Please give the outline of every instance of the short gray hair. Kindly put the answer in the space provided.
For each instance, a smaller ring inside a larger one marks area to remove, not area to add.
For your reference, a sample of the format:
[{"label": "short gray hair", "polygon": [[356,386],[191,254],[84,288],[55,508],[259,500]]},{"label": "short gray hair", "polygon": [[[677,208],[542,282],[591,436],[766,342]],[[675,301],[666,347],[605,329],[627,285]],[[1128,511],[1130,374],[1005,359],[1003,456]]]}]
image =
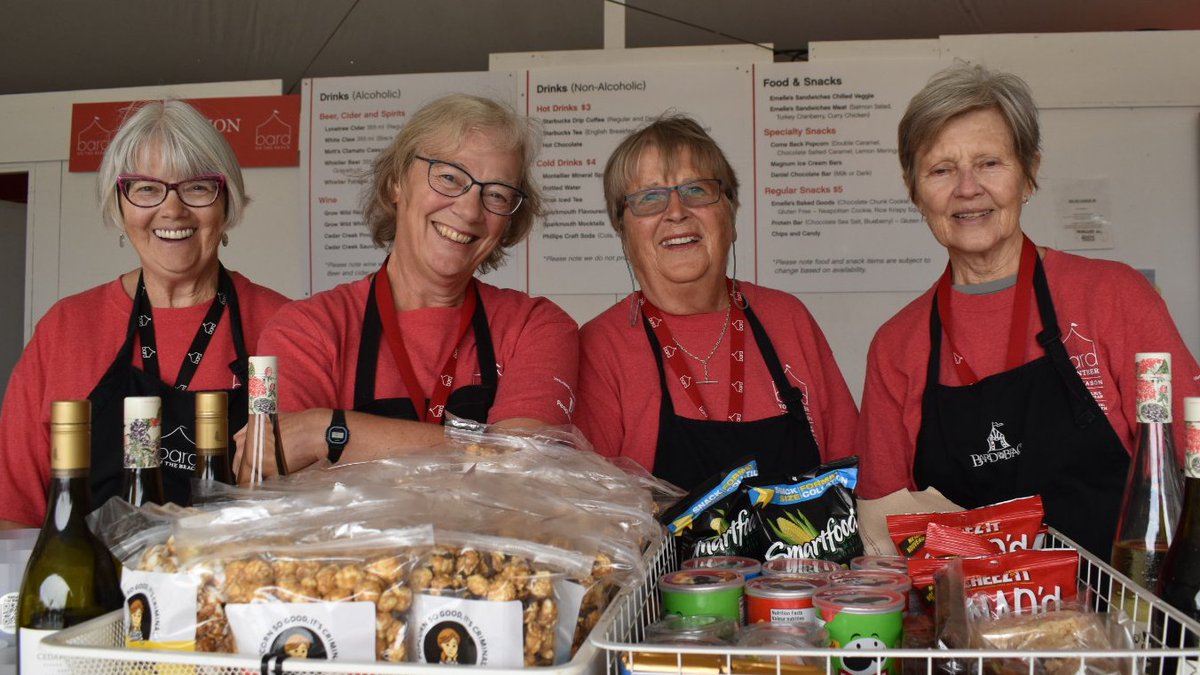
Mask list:
[{"label": "short gray hair", "polygon": [[498,245],[479,267],[484,273],[499,267],[509,248],[521,242],[531,230],[535,219],[543,214],[542,198],[533,173],[534,161],[541,147],[541,133],[532,120],[515,112],[508,106],[489,98],[463,94],[451,94],[437,99],[423,106],[409,119],[389,146],[379,153],[372,165],[363,199],[363,216],[376,246],[385,247],[395,241],[397,216],[393,190],[403,185],[402,178],[420,151],[426,152],[429,144],[457,146],[473,131],[496,134],[492,141],[521,157],[521,173],[517,186],[526,196],[520,208],[512,215]]},{"label": "short gray hair", "polygon": [[988,69],[981,65],[960,61],[934,75],[911,100],[898,126],[898,152],[904,180],[911,200],[915,203],[918,154],[933,143],[946,124],[959,115],[979,110],[993,109],[999,112],[1009,130],[1022,171],[1032,187],[1037,188],[1035,170],[1040,149],[1040,135],[1037,108],[1027,83],[1016,75]]},{"label": "short gray hair", "polygon": [[167,170],[181,179],[211,173],[218,173],[225,177],[225,228],[231,228],[239,223],[250,200],[245,193],[243,176],[235,154],[224,136],[214,128],[211,122],[190,105],[180,100],[169,99],[135,103],[109,144],[98,171],[98,188],[102,217],[107,224],[119,228],[123,225],[117,181],[120,174],[141,172],[138,165],[148,150],[155,149]]}]

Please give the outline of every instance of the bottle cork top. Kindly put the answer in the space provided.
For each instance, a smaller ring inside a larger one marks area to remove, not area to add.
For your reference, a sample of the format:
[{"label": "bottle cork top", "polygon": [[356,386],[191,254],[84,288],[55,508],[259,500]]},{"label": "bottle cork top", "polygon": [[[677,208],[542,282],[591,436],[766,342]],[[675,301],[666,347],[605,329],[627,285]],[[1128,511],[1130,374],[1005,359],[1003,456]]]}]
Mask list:
[{"label": "bottle cork top", "polygon": [[248,413],[253,414],[275,414],[277,410],[277,356],[250,356],[248,370]]},{"label": "bottle cork top", "polygon": [[1183,414],[1185,423],[1189,422],[1200,423],[1200,397],[1185,397],[1183,403]]},{"label": "bottle cork top", "polygon": [[124,417],[126,421],[138,419],[156,419],[160,417],[161,407],[161,401],[160,397],[154,396],[135,397],[131,396],[124,399]]},{"label": "bottle cork top", "polygon": [[222,417],[227,415],[228,399],[228,394],[224,391],[211,391],[207,392],[197,392],[195,399],[195,409],[197,417]]},{"label": "bottle cork top", "polygon": [[90,425],[91,415],[91,402],[87,400],[69,400],[65,401],[53,401],[51,407],[51,425],[55,426],[66,425]]}]

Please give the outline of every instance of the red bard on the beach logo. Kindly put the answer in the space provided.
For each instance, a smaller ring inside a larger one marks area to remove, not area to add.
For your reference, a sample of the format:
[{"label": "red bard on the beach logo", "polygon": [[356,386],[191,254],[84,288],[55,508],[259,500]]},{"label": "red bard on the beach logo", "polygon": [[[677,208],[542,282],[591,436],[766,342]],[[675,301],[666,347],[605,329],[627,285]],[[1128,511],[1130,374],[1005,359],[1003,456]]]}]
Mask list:
[{"label": "red bard on the beach logo", "polygon": [[[214,127],[226,137],[243,168],[299,165],[299,137],[300,97],[296,95],[191,99],[187,101],[211,121]],[[96,171],[113,136],[129,114],[140,106],[141,102],[74,103],[72,113],[69,170],[74,173]]]}]

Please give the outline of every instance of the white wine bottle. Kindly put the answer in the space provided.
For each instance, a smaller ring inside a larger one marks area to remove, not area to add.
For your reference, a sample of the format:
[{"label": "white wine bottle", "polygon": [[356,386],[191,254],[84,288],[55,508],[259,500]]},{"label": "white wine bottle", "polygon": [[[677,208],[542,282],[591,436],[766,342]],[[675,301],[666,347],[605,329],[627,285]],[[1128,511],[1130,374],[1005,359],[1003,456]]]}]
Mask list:
[{"label": "white wine bottle", "polygon": [[216,483],[233,484],[232,474],[228,452],[228,397],[225,391],[197,392],[195,399],[196,462],[194,475],[192,503],[202,502]]},{"label": "white wine bottle", "polygon": [[[248,481],[239,475],[239,479],[253,487],[260,486],[264,478],[264,461],[274,461],[277,474],[281,476],[289,474],[279,427],[277,409],[278,393],[277,389],[278,375],[277,357],[271,356],[250,356],[248,360],[248,399],[247,452],[251,465]],[[267,451],[268,444],[273,448]]]},{"label": "white wine bottle", "polygon": [[18,642],[21,673],[53,674],[66,671],[65,665],[42,651],[41,640],[48,634],[120,608],[122,595],[111,555],[88,528],[85,518],[90,510],[89,470],[90,466],[91,406],[89,401],[53,401],[51,408],[51,476],[46,517],[31,555],[22,581],[18,606]]}]

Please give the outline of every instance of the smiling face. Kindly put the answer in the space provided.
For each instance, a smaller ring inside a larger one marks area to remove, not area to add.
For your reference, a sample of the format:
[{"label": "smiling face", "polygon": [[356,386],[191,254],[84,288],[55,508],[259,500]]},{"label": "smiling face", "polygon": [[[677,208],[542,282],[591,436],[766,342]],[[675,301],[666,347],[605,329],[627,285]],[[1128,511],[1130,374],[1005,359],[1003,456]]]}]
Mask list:
[{"label": "smiling face", "polygon": [[[640,284],[652,303],[662,307],[672,295],[696,288],[719,294],[723,294],[728,254],[735,235],[730,204],[724,194],[716,203],[695,207],[685,206],[676,192],[672,191],[665,211],[647,216],[636,216],[627,207],[622,216],[622,231],[627,254]],[[651,145],[640,156],[633,182],[624,190],[627,194],[654,187],[671,186],[714,177],[700,173],[686,149],[668,170],[657,148]]]},{"label": "smiling face", "polygon": [[[957,257],[987,257],[1020,248],[1022,240],[1020,218],[1023,201],[1033,192],[1031,182],[1021,168],[1010,132],[998,110],[989,108],[968,112],[951,119],[929,145],[921,150],[916,156],[916,205],[922,211],[935,238],[950,251],[952,261]],[[1036,175],[1037,160],[1032,168]]]},{"label": "smiling face", "polygon": [[[392,254],[409,279],[439,287],[466,283],[498,245],[511,218],[487,211],[481,202],[479,186],[472,186],[468,192],[457,197],[443,196],[430,187],[428,178],[430,164],[415,159],[400,178],[393,192],[396,209],[396,235]],[[436,147],[420,148],[419,155],[459,166],[478,182],[498,182],[519,187],[523,160],[516,151],[499,145],[487,131],[472,131],[455,147]]]},{"label": "smiling face", "polygon": [[[224,191],[213,204],[205,207],[193,207],[183,204],[173,189],[168,193],[164,202],[156,207],[144,208],[131,204],[123,195],[119,196],[124,233],[138,254],[145,276],[177,282],[194,280],[216,269],[218,262],[218,248],[225,229],[226,195]],[[136,173],[171,183],[192,178],[192,175],[179,175],[177,171],[163,163],[157,146],[151,145],[145,148],[136,167]]]}]

